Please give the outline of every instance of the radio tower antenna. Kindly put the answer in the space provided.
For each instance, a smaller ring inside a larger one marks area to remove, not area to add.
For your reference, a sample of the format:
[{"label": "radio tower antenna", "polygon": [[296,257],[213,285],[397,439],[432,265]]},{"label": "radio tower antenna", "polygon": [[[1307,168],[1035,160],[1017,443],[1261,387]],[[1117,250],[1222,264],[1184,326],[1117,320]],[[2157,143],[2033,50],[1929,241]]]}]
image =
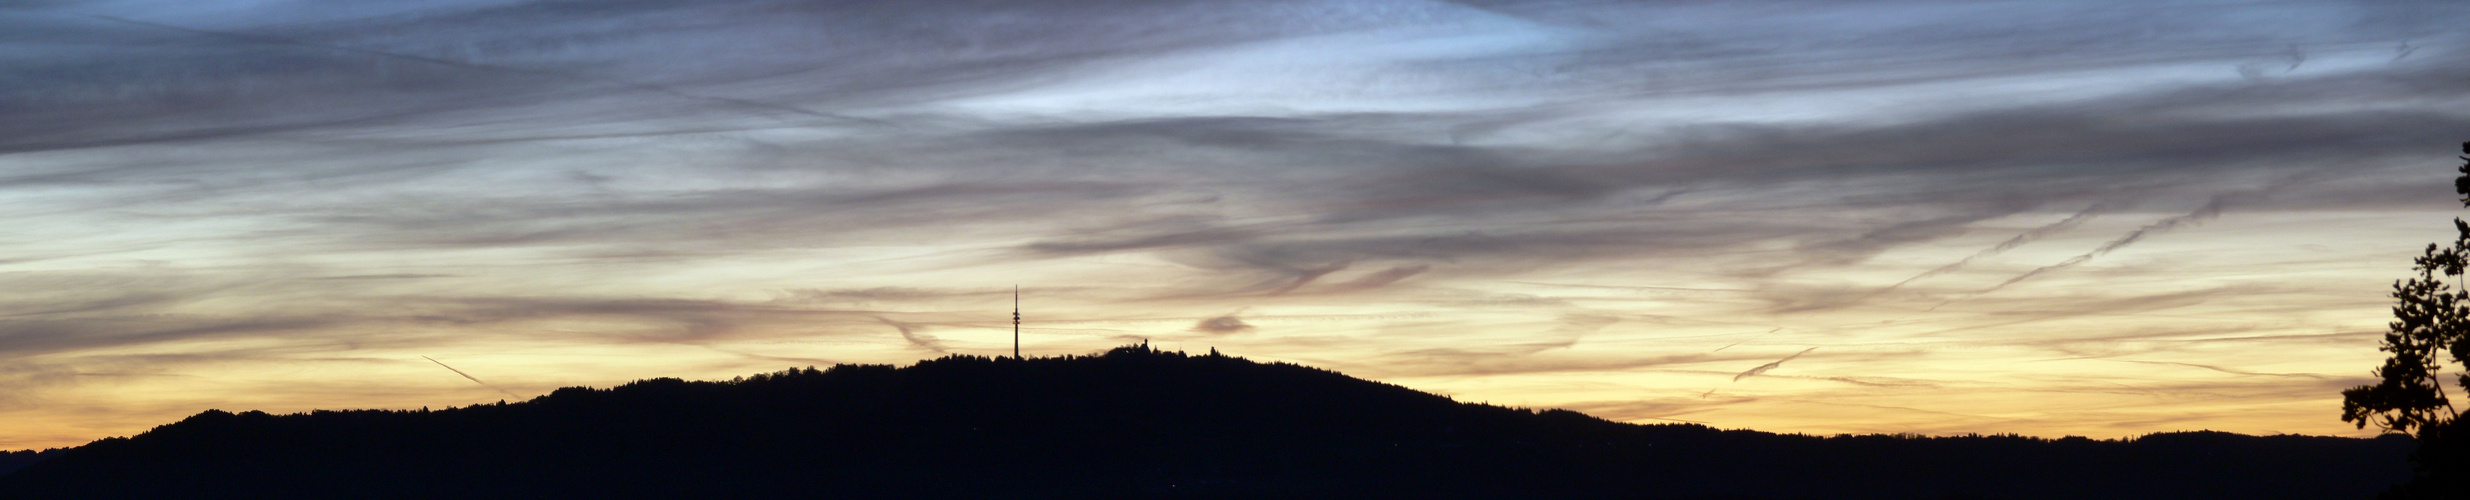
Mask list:
[{"label": "radio tower antenna", "polygon": [[1016,360],[1021,359],[1020,350],[1020,331],[1019,327],[1021,319],[1019,307],[1019,293],[1018,286],[1015,284],[1015,310],[1013,311],[1014,341],[1014,356]]}]

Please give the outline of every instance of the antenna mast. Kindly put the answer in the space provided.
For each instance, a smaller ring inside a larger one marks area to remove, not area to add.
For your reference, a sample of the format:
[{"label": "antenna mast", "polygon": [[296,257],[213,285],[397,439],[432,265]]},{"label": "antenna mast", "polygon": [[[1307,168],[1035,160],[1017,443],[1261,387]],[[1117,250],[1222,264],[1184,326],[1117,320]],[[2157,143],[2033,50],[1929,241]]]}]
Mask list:
[{"label": "antenna mast", "polygon": [[1015,309],[1013,313],[1014,339],[1014,355],[1015,359],[1020,359],[1020,336],[1019,327],[1021,318],[1019,310],[1019,293],[1018,286],[1015,284]]}]

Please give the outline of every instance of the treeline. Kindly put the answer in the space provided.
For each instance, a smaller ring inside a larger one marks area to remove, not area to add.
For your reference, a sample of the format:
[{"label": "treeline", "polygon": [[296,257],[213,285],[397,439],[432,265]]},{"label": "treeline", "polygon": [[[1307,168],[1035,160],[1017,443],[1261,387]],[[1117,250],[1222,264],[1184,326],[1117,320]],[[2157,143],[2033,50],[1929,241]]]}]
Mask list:
[{"label": "treeline", "polygon": [[643,380],[607,389],[567,388],[527,401],[430,410],[317,411],[290,415],[209,411],[130,438],[107,439],[68,451],[0,479],[0,498],[324,497],[383,498],[488,497],[1153,497],[1688,498],[2366,498],[2409,476],[2409,441],[2191,432],[2113,440],[1887,435],[1818,437],[1671,425],[1624,425],[1562,410],[1537,411],[1467,403],[1314,368],[1132,346],[1092,356],[1019,359],[956,355],[907,366],[857,365],[794,369],[723,381]]},{"label": "treeline", "polygon": [[33,450],[0,451],[0,476],[4,476],[35,463],[58,455],[66,451],[66,448],[53,448],[39,451]]}]

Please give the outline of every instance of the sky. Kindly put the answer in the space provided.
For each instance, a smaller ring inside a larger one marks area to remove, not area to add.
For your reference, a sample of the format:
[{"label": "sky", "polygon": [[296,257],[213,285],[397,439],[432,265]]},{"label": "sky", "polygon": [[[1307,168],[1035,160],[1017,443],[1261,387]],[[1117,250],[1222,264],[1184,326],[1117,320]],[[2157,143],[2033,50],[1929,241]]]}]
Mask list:
[{"label": "sky", "polygon": [[64,446],[137,433],[200,411],[453,407],[656,377],[718,379],[795,367],[1009,354],[1016,284],[1024,355],[1088,354],[1131,343],[1307,364],[1478,403],[1578,410],[1612,420],[1800,433],[2012,434],[2112,438],[2181,430],[2369,436],[2340,420],[2340,389],[2369,382],[2394,283],[2463,210],[2448,187],[2470,116],[2470,3],[2451,1],[1346,1],[234,0],[0,0],[0,450]]}]

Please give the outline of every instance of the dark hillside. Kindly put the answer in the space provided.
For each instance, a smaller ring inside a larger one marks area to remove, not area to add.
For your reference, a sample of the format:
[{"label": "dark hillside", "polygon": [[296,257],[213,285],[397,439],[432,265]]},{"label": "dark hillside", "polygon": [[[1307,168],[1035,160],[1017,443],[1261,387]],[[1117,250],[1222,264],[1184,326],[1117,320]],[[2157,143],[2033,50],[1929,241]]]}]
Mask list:
[{"label": "dark hillside", "polygon": [[65,452],[65,449],[56,448],[38,451],[32,450],[24,450],[0,452],[0,476],[4,476],[37,462],[53,457]]},{"label": "dark hillside", "polygon": [[609,389],[566,388],[530,401],[428,411],[323,411],[291,415],[211,411],[129,438],[107,439],[68,451],[0,479],[0,498],[445,498],[1061,497],[1848,498],[2366,498],[2409,476],[2408,440],[2186,433],[2161,434],[2130,441],[2001,437],[1794,436],[1683,425],[1631,426],[1564,411],[1539,412],[1471,404],[1308,367],[1126,347],[1098,356],[1019,360],[953,356],[908,366],[850,365],[780,372],[721,383],[649,379]]}]

